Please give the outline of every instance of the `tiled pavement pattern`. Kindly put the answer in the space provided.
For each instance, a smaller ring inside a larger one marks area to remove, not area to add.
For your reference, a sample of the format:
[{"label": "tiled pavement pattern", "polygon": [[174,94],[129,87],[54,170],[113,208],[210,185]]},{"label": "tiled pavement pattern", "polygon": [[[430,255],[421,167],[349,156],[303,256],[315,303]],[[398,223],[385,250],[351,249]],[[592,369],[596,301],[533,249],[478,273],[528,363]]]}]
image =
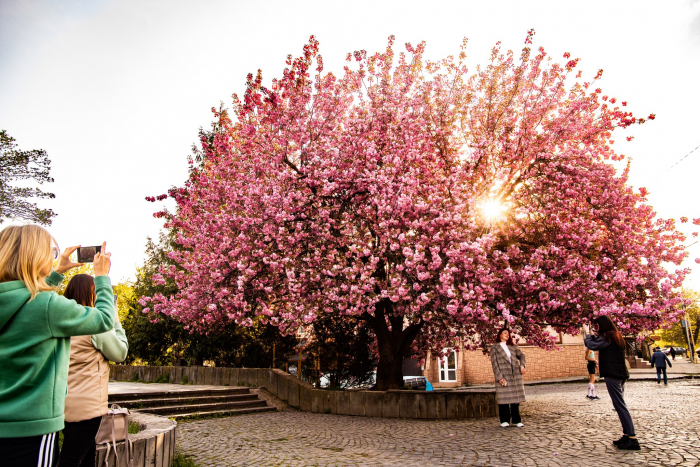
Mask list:
[{"label": "tiled pavement pattern", "polygon": [[699,422],[700,380],[686,380],[659,387],[655,382],[630,382],[625,392],[642,446],[640,452],[620,452],[610,442],[621,435],[621,427],[602,383],[597,386],[601,401],[590,402],[585,399],[586,384],[562,384],[526,387],[528,400],[522,406],[525,428],[499,428],[496,419],[455,421],[402,420],[343,416],[285,411],[178,423],[177,446],[181,452],[192,455],[201,466],[536,466],[700,466],[700,428]]}]

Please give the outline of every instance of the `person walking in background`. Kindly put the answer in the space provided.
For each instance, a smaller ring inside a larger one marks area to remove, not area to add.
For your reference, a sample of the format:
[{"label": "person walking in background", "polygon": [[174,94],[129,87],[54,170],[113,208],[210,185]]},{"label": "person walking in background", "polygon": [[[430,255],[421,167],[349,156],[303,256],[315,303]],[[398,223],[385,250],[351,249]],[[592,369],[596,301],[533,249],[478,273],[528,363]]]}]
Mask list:
[{"label": "person walking in background", "polygon": [[598,316],[593,321],[594,325],[598,327],[597,335],[592,336],[585,325],[584,330],[587,334],[584,340],[585,346],[589,349],[599,351],[599,360],[600,376],[605,378],[605,383],[612,402],[620,420],[623,431],[623,436],[612,443],[620,449],[625,450],[641,450],[636,435],[633,422],[624,400],[624,385],[629,376],[625,361],[625,345],[623,336],[608,316]]},{"label": "person walking in background", "polygon": [[664,385],[668,385],[667,379],[666,366],[667,362],[669,367],[673,367],[667,356],[661,351],[659,347],[656,347],[651,357],[650,361],[652,368],[656,367],[657,377],[657,384],[660,384],[661,380],[661,373],[663,373],[663,377]]},{"label": "person walking in background", "polygon": [[671,346],[668,348],[673,361],[674,360],[675,362],[676,352],[675,347]]},{"label": "person walking in background", "polygon": [[[114,329],[101,334],[72,337],[68,378],[68,392],[65,403],[65,418],[64,439],[59,460],[59,467],[94,467],[96,448],[95,438],[103,415],[108,412],[109,361],[122,362],[126,359],[128,348],[127,338],[115,312]],[[78,274],[71,279],[63,296],[85,306],[94,306],[96,298],[95,289],[95,282],[92,276],[84,274]]]},{"label": "person walking in background", "polygon": [[595,390],[595,384],[596,374],[597,362],[594,351],[585,347],[585,357],[587,364],[587,368],[589,376],[588,392],[586,396],[589,400],[599,400],[600,398],[596,395]]},{"label": "person walking in background", "polygon": [[[35,225],[7,226],[0,233],[0,465],[16,467],[52,467],[58,459],[58,432],[64,428],[64,404],[66,395],[71,336],[103,333],[113,328],[115,311],[109,274],[111,254],[106,252],[104,243],[101,254],[94,255],[94,264],[97,299],[94,307],[85,307],[54,292],[53,288],[64,280],[64,273],[80,264],[70,262],[69,256],[78,247],[70,247],[61,255],[55,241],[45,229]],[[56,270],[52,272],[52,262],[59,259]]]},{"label": "person walking in background", "polygon": [[506,328],[501,328],[497,334],[497,343],[491,346],[490,357],[495,379],[497,401],[499,408],[499,417],[502,427],[508,427],[511,422],[518,427],[523,427],[519,410],[519,404],[525,401],[524,389],[522,375],[525,375],[526,360],[525,356],[519,348],[513,343],[510,331]]}]

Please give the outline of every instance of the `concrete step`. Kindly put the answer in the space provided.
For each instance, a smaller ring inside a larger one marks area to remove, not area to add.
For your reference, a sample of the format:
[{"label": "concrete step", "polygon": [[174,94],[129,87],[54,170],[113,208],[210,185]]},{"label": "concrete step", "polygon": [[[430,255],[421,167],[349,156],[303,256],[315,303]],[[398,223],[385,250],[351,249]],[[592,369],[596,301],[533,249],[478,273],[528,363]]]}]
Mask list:
[{"label": "concrete step", "polygon": [[167,417],[174,420],[178,420],[196,417],[224,416],[227,415],[240,415],[272,411],[276,411],[276,408],[272,406],[266,406],[262,407],[258,407],[237,409],[229,409],[210,411],[181,413],[170,415]]},{"label": "concrete step", "polygon": [[216,412],[227,410],[247,409],[248,408],[267,407],[266,400],[252,400],[236,402],[215,403],[184,405],[177,405],[136,409],[132,411],[150,413],[158,415],[171,416],[176,414],[187,413]]},{"label": "concrete step", "polygon": [[196,397],[205,396],[220,396],[246,394],[250,394],[249,388],[222,388],[220,389],[187,390],[167,391],[141,392],[109,394],[109,402],[137,400],[153,399],[174,398]]},{"label": "concrete step", "polygon": [[110,400],[110,403],[115,403],[123,407],[136,410],[145,408],[165,406],[195,405],[209,403],[220,403],[246,401],[259,399],[256,394],[246,394],[216,395],[193,397],[195,396],[181,397],[146,398],[131,400]]},{"label": "concrete step", "polygon": [[651,368],[651,364],[647,361],[641,358],[637,357],[635,357],[635,368]]}]

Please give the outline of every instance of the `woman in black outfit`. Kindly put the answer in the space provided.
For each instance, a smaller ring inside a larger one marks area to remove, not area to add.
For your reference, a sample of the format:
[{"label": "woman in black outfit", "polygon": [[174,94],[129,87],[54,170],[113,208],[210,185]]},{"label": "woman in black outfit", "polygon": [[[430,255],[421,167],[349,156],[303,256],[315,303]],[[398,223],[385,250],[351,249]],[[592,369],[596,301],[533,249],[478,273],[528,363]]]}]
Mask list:
[{"label": "woman in black outfit", "polygon": [[604,378],[607,389],[614,407],[617,412],[623,428],[623,436],[618,440],[612,442],[621,450],[640,450],[640,446],[636,436],[632,419],[623,397],[625,381],[630,378],[625,361],[625,347],[624,338],[610,318],[606,316],[599,316],[592,321],[598,328],[597,336],[585,335],[585,346],[589,349],[599,351],[599,375]]}]

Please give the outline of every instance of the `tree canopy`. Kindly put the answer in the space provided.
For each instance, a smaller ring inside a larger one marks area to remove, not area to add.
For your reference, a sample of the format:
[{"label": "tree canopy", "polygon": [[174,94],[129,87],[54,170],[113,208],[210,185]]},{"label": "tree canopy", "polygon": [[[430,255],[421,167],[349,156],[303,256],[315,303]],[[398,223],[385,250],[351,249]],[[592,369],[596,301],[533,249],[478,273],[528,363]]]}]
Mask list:
[{"label": "tree canopy", "polygon": [[42,191],[37,187],[12,186],[18,182],[23,183],[29,181],[40,184],[54,182],[50,175],[50,160],[45,150],[19,150],[15,141],[5,130],[0,130],[0,224],[6,219],[22,219],[49,226],[56,214],[50,209],[40,209],[37,204],[28,201],[33,198],[42,199],[55,199],[55,194]]},{"label": "tree canopy", "polygon": [[[700,292],[689,289],[684,289],[683,294],[690,302],[685,309],[689,320],[693,341],[697,349],[700,344]],[[679,321],[674,323],[669,323],[668,327],[659,333],[660,337],[665,343],[680,346],[687,347],[688,343],[687,334]]]},{"label": "tree canopy", "polygon": [[167,297],[157,294],[143,298],[158,312],[172,316],[202,331],[230,321],[250,326],[257,317],[288,332],[331,314],[335,319],[360,318],[370,326],[378,342],[377,389],[400,388],[402,357],[411,353],[442,352],[445,347],[487,348],[496,327],[507,325],[531,343],[550,349],[555,345],[547,326],[575,334],[592,315],[611,315],[625,332],[656,328],[664,320],[677,320],[678,291],[688,270],[667,271],[665,264],[679,264],[686,256],[673,220],[658,219],[648,203],[646,189],[633,190],[627,183],[629,166],[613,148],[613,133],[656,117],[638,118],[595,85],[603,70],[587,81],[567,52],[563,65],[549,58],[543,48],[533,51],[531,31],[519,56],[494,46],[489,63],[470,74],[466,66],[466,39],[459,54],[436,62],[423,59],[425,44],[406,44],[406,52],[395,55],[392,36],[385,51],[371,55],[362,50],[349,55],[342,77],[324,71],[318,43],[312,36],[300,58],[289,58],[283,74],[265,88],[261,73],[249,75],[243,99],[234,95],[233,114],[214,110],[219,132],[201,140],[204,157],[184,187],[169,191],[177,203],[176,213],[161,212],[182,248],[169,254],[178,267],[162,268],[158,281],[173,280],[178,292]]}]

